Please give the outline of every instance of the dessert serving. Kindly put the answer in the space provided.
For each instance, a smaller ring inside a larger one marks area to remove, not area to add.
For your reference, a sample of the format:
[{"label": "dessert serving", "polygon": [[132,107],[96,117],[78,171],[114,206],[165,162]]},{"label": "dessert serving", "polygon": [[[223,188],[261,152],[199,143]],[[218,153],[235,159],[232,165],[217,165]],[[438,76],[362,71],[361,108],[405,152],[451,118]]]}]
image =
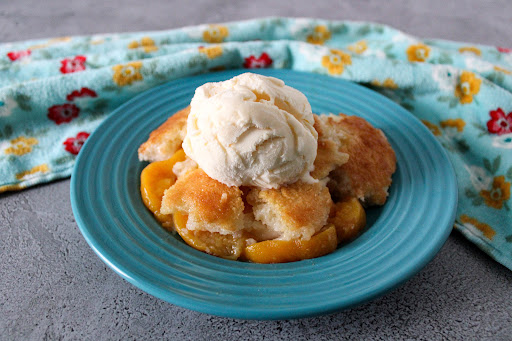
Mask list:
[{"label": "dessert serving", "polygon": [[301,92],[286,85],[280,79],[247,73],[223,82],[205,84],[197,89],[190,105],[172,116],[151,134],[149,139],[139,147],[139,160],[151,162],[141,173],[141,193],[144,203],[166,229],[177,232],[186,243],[196,249],[218,257],[264,263],[290,262],[322,256],[335,250],[339,244],[347,242],[356,237],[365,226],[365,207],[385,204],[396,164],[395,154],[383,133],[359,117],[342,115],[314,115],[307,99]]}]

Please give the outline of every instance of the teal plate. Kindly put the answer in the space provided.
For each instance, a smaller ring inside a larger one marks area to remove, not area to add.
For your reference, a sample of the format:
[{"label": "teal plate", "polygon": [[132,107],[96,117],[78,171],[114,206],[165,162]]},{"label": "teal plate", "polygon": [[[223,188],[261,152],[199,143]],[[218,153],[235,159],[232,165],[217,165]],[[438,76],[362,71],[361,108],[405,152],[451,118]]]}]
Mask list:
[{"label": "teal plate", "polygon": [[357,305],[380,296],[409,279],[428,263],[442,247],[452,228],[457,200],[456,179],[451,165],[444,151],[431,134],[416,118],[392,101],[362,86],[335,78],[286,70],[262,70],[257,73],[279,78],[306,94],[315,113],[343,113],[360,116],[384,131],[396,153],[397,166],[387,203],[381,208],[368,210],[368,226],[361,236],[327,256],[293,263],[266,265],[220,259],[195,250],[183,243],[179,237],[164,231],[143,204],[139,192],[140,174],[146,163],[138,162],[137,147],[148,138],[148,134],[175,112],[189,104],[196,88],[206,82],[226,80],[246,70],[233,70],[176,80],[143,93],[120,107],[107,118],[88,139],[77,160],[71,180],[71,202],[78,226],[89,245],[104,262],[126,280],[148,293],[171,303],[197,311],[227,317],[249,319],[289,319],[325,314]]}]

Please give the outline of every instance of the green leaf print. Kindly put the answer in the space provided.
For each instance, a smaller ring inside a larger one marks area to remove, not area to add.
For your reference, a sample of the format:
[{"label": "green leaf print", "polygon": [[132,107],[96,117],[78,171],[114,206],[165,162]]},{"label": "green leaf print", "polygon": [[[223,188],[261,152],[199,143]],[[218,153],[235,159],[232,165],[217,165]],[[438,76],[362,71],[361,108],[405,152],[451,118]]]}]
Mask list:
[{"label": "green leaf print", "polygon": [[22,109],[24,111],[28,111],[33,110],[28,102],[30,101],[31,97],[27,95],[19,93],[14,96],[14,99],[17,103],[21,110]]},{"label": "green leaf print", "polygon": [[380,34],[384,33],[384,27],[380,26],[376,26],[375,28],[375,32]]},{"label": "green leaf print", "polygon": [[102,90],[108,92],[116,91],[120,91],[120,88],[118,86],[114,85],[107,85],[103,87]]},{"label": "green leaf print", "polygon": [[356,31],[356,34],[361,35],[363,36],[368,34],[371,30],[371,26],[369,25],[364,25]]},{"label": "green leaf print", "polygon": [[342,25],[337,25],[332,27],[331,30],[332,33],[335,34],[345,34],[348,30],[348,28],[346,24],[340,24]]},{"label": "green leaf print", "polygon": [[490,162],[487,158],[483,158],[483,164],[486,170],[487,170],[492,173],[493,173],[492,171],[492,167]]},{"label": "green leaf print", "polygon": [[453,98],[450,96],[439,96],[437,99],[437,101],[442,102],[447,102],[451,100]]},{"label": "green leaf print", "polygon": [[452,98],[449,103],[449,108],[454,108],[458,103],[458,99],[456,98]]},{"label": "green leaf print", "polygon": [[466,188],[465,193],[466,197],[470,198],[474,198],[478,196],[477,195],[471,188]]},{"label": "green leaf print", "polygon": [[108,100],[104,99],[100,99],[96,101],[95,100],[93,107],[95,111],[103,111],[107,108],[108,104]]},{"label": "green leaf print", "polygon": [[469,151],[470,148],[466,141],[463,139],[456,141],[457,148],[460,152],[465,153],[468,151]]},{"label": "green leaf print", "polygon": [[143,66],[143,67],[141,70],[142,75],[145,77],[152,75],[155,71],[157,66],[157,63],[155,62],[151,62],[147,64]]},{"label": "green leaf print", "polygon": [[485,158],[483,158],[483,164],[487,171],[488,170],[491,174],[495,175],[498,170],[500,166],[501,162],[501,155],[499,155],[493,160],[492,165],[489,159]]},{"label": "green leaf print", "polygon": [[10,67],[12,63],[10,62],[5,61],[1,60],[0,61],[0,70],[4,70],[9,68]]},{"label": "green leaf print", "polygon": [[453,59],[451,58],[449,54],[445,53],[441,53],[441,54],[438,59],[438,62],[441,64],[451,64],[453,63]]},{"label": "green leaf print", "polygon": [[510,180],[512,180],[512,166],[507,170],[506,174],[506,178]]},{"label": "green leaf print", "polygon": [[12,126],[7,124],[7,125],[4,126],[4,130],[3,134],[5,138],[10,138],[13,133],[13,131]]},{"label": "green leaf print", "polygon": [[198,66],[206,67],[208,62],[207,61],[205,57],[201,56],[197,56],[190,58],[190,59],[188,63],[189,68],[193,69],[194,68]]},{"label": "green leaf print", "polygon": [[408,103],[401,103],[401,106],[405,108],[406,110],[410,111],[414,111],[414,106],[412,104]]},{"label": "green leaf print", "polygon": [[145,54],[143,51],[135,50],[136,51],[131,51],[126,54],[126,59],[129,61],[136,60],[140,60],[145,58]]},{"label": "green leaf print", "polygon": [[49,51],[42,49],[39,52],[39,54],[45,59],[51,59],[53,58],[52,54]]},{"label": "green leaf print", "polygon": [[483,204],[483,200],[481,196],[474,198],[472,202],[472,205],[475,206],[481,206]]},{"label": "green leaf print", "polygon": [[503,84],[504,80],[504,76],[502,73],[498,72],[493,72],[486,77],[486,78],[493,83],[500,85]]},{"label": "green leaf print", "polygon": [[74,160],[75,158],[75,157],[70,155],[66,155],[66,156],[61,157],[54,160],[55,165],[62,165],[70,162]]},{"label": "green leaf print", "polygon": [[509,243],[512,243],[512,234],[510,235],[509,235],[505,237],[505,241]]},{"label": "green leaf print", "polygon": [[501,154],[494,159],[492,167],[492,173],[495,174],[498,170],[500,166],[501,160]]}]

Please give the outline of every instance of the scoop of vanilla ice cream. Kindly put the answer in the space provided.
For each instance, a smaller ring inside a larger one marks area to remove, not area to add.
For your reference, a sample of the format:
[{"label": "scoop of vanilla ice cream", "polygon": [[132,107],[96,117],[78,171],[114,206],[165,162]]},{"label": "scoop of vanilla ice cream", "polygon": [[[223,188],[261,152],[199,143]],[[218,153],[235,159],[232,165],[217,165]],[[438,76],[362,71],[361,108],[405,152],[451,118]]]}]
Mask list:
[{"label": "scoop of vanilla ice cream", "polygon": [[286,85],[279,79],[250,73],[246,73],[223,82],[207,83],[196,89],[187,123],[187,134],[183,143],[184,152],[200,166],[210,177],[230,186],[255,186],[266,189],[274,188],[300,180],[314,181],[309,174],[312,169],[317,152],[317,132],[313,127],[314,121],[311,107],[305,95],[299,91]]}]

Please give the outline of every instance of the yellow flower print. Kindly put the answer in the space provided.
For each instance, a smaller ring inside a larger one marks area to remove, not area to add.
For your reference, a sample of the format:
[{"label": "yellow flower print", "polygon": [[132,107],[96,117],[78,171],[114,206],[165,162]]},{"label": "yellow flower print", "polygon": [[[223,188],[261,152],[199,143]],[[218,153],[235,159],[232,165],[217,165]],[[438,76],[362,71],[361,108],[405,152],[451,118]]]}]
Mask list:
[{"label": "yellow flower print", "polygon": [[331,33],[328,28],[324,25],[318,25],[320,26],[316,26],[312,34],[307,37],[307,42],[313,44],[324,44],[325,41],[331,38]]},{"label": "yellow flower print", "polygon": [[99,39],[91,40],[90,43],[92,45],[99,45],[105,43],[105,40],[101,38]]},{"label": "yellow flower print", "polygon": [[498,176],[494,178],[492,188],[491,190],[481,190],[480,194],[484,199],[486,205],[493,208],[497,209],[501,209],[504,201],[508,200],[510,197],[510,191],[511,183],[506,181],[504,176]]},{"label": "yellow flower print", "polygon": [[35,138],[29,137],[31,138],[29,138],[21,136],[10,141],[11,145],[11,146],[5,149],[5,153],[7,154],[11,154],[19,156],[29,153],[32,151],[32,146],[38,144],[38,140]]},{"label": "yellow flower print", "polygon": [[31,169],[30,170],[21,172],[16,174],[16,179],[21,180],[27,180],[27,177],[34,174],[39,173],[47,173],[49,170],[49,166],[48,168],[47,164],[42,164],[37,166],[36,166]]},{"label": "yellow flower print", "polygon": [[498,66],[494,66],[494,70],[500,72],[504,73],[508,75],[512,75],[512,71],[508,70],[509,69],[502,68]]},{"label": "yellow flower print", "polygon": [[12,191],[24,189],[26,187],[20,184],[11,184],[13,185],[8,185],[0,186],[0,193],[8,191]]},{"label": "yellow flower print", "polygon": [[434,136],[438,136],[442,135],[441,131],[438,126],[426,120],[422,120],[422,123],[432,132]]},{"label": "yellow flower print", "polygon": [[72,38],[68,36],[64,36],[66,37],[60,37],[49,39],[46,43],[29,46],[28,49],[32,50],[44,48],[48,47],[55,44],[71,41]]},{"label": "yellow flower print", "polygon": [[482,81],[472,72],[464,71],[461,75],[459,79],[459,83],[455,89],[455,95],[459,100],[460,104],[467,104],[472,103],[474,95],[478,94],[480,87]]},{"label": "yellow flower print", "polygon": [[199,48],[199,52],[205,54],[209,59],[213,59],[219,57],[223,54],[223,51],[221,46],[217,45],[218,46],[206,47],[201,47]]},{"label": "yellow flower print", "polygon": [[229,31],[227,27],[226,26],[218,25],[210,25],[203,33],[203,40],[208,43],[220,43],[229,35]]},{"label": "yellow flower print", "polygon": [[139,81],[143,79],[143,77],[140,72],[142,66],[142,62],[138,61],[139,62],[132,62],[125,64],[121,64],[113,66],[112,68],[114,72],[113,81],[120,86],[130,85],[135,81]]},{"label": "yellow flower print", "polygon": [[442,128],[452,127],[457,129],[458,132],[462,132],[463,131],[466,124],[465,121],[459,118],[455,119],[449,119],[441,121],[440,124]]},{"label": "yellow flower print", "polygon": [[378,80],[374,80],[370,83],[375,86],[393,89],[397,89],[398,87],[398,86],[394,81],[394,80],[390,78],[386,78],[383,82],[381,82]]},{"label": "yellow flower print", "polygon": [[155,44],[155,42],[149,37],[143,37],[140,42],[136,41],[133,41],[128,44],[128,48],[130,49],[143,48],[143,50],[147,53],[153,52],[158,50],[158,48]]},{"label": "yellow flower print", "polygon": [[341,50],[331,49],[330,54],[322,57],[322,66],[327,68],[329,74],[334,75],[340,75],[343,73],[345,65],[351,65],[352,63],[351,57],[349,54],[345,53]]},{"label": "yellow flower print", "polygon": [[461,53],[468,53],[466,52],[472,53],[478,56],[481,56],[481,50],[476,47],[470,46],[466,47],[462,47],[457,50]]},{"label": "yellow flower print", "polygon": [[490,240],[492,240],[496,233],[494,229],[490,226],[487,224],[481,222],[474,218],[468,216],[468,215],[464,214],[460,216],[460,221],[464,224],[469,224],[473,226],[482,232],[484,236]]},{"label": "yellow flower print", "polygon": [[68,42],[71,41],[72,38],[69,36],[65,36],[61,37],[58,37],[49,39],[48,44],[52,44],[64,42]]},{"label": "yellow flower print", "polygon": [[416,44],[418,45],[413,45],[409,46],[406,52],[408,57],[408,60],[412,62],[424,62],[428,57],[430,52],[430,48],[426,45],[422,44]]},{"label": "yellow flower print", "polygon": [[366,40],[363,40],[359,41],[354,44],[348,46],[348,49],[353,52],[358,54],[362,54],[363,52],[367,50],[367,44]]}]

